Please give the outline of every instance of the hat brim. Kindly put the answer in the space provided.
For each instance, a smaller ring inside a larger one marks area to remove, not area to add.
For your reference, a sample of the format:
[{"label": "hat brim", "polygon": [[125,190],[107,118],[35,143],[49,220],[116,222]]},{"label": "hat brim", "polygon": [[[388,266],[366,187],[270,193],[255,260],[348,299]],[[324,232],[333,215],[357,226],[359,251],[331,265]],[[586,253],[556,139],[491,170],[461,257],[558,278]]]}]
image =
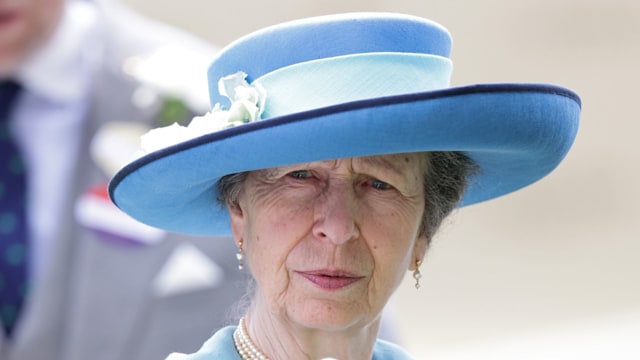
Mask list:
[{"label": "hat brim", "polygon": [[537,181],[553,170],[566,155],[577,133],[581,103],[578,96],[568,89],[544,84],[483,84],[363,100],[267,119],[209,134],[151,153],[129,164],[117,173],[109,185],[109,194],[116,205],[137,220],[169,231],[197,235],[230,235],[228,211],[217,202],[217,182],[221,177],[233,173],[320,160],[395,153],[430,151],[463,151],[480,166],[480,172],[472,178],[461,205],[469,205],[507,194]]}]

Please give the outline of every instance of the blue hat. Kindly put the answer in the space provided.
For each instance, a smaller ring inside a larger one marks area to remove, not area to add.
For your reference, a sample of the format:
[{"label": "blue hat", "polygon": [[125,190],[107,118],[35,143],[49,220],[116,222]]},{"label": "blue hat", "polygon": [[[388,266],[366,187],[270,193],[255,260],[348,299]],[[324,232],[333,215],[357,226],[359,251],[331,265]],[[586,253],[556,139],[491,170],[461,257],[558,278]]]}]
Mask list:
[{"label": "blue hat", "polygon": [[[116,174],[109,186],[111,198],[119,208],[141,222],[171,231],[199,235],[229,235],[230,231],[227,209],[216,202],[218,180],[228,174],[312,161],[383,154],[431,151],[463,151],[480,167],[480,172],[472,178],[461,205],[473,204],[509,193],[537,181],[552,171],[566,155],[577,133],[581,105],[578,95],[568,89],[548,84],[482,84],[454,87],[449,86],[452,65],[449,58],[451,39],[446,29],[433,22],[413,16],[383,13],[355,13],[298,20],[266,28],[243,37],[224,48],[212,62],[208,73],[213,112],[200,119],[209,124],[221,120],[227,124],[173,139],[166,146],[150,152],[127,165]],[[186,128],[164,128],[164,134],[183,134]]]}]

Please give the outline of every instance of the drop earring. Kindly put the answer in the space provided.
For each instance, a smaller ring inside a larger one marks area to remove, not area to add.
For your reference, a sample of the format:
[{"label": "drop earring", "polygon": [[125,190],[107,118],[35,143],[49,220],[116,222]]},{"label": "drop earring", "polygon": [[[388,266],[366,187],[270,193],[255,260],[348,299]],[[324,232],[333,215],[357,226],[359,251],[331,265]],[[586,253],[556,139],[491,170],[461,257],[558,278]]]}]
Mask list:
[{"label": "drop earring", "polygon": [[243,241],[241,240],[239,241],[238,252],[236,253],[236,257],[238,261],[238,270],[242,271],[244,268],[244,264]]},{"label": "drop earring", "polygon": [[420,288],[420,280],[422,276],[420,272],[419,267],[421,263],[421,260],[417,259],[415,265],[415,269],[413,273],[413,277],[415,280],[415,288],[418,289]]}]

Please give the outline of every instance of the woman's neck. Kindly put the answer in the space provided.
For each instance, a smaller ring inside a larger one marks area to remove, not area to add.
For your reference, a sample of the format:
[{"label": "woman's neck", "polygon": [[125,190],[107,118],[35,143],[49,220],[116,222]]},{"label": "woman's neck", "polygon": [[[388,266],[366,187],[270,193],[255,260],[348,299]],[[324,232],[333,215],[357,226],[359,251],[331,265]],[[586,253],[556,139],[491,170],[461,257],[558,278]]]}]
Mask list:
[{"label": "woman's neck", "polygon": [[342,360],[358,360],[371,359],[374,345],[376,340],[379,324],[379,319],[364,327],[357,328],[353,327],[335,331],[331,331],[320,329],[311,329],[295,323],[282,314],[274,315],[265,308],[261,309],[259,305],[253,304],[244,319],[247,333],[256,347],[271,360],[292,359],[313,359],[334,358]]}]

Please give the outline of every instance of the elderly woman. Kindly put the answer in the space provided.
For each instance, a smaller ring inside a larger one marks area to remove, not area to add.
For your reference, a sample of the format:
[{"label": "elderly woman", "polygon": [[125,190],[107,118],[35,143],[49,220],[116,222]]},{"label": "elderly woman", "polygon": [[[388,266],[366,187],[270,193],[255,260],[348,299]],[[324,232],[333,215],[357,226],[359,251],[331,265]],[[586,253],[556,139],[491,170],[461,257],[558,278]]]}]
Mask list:
[{"label": "elderly woman", "polygon": [[399,347],[377,339],[382,310],[408,270],[419,288],[420,265],[440,222],[457,206],[468,205],[503,195],[533,183],[553,170],[568,152],[576,133],[580,110],[579,97],[568,89],[544,84],[500,84],[451,87],[450,38],[445,28],[424,19],[405,15],[365,13],[320,17],[277,25],[246,36],[226,47],[213,62],[209,72],[212,112],[194,119],[188,127],[173,126],[152,131],[141,139],[145,155],[123,168],[110,183],[110,196],[120,208],[142,222],[176,232],[204,235],[232,235],[238,248],[239,269],[247,268],[255,281],[247,310],[237,325],[220,329],[194,355],[183,355],[188,359],[407,359],[411,357]]}]

